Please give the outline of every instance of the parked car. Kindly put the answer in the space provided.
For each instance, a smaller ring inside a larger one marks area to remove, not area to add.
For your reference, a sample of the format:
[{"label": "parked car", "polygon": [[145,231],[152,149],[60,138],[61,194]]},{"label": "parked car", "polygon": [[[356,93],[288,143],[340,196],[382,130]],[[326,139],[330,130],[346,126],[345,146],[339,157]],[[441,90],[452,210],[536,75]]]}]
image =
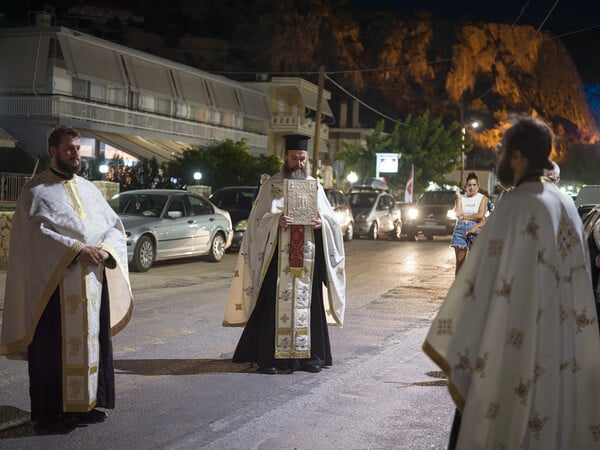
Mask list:
[{"label": "parked car", "polygon": [[340,225],[344,240],[349,241],[353,239],[354,233],[354,218],[352,210],[348,200],[342,191],[334,189],[325,189],[325,192]]},{"label": "parked car", "polygon": [[258,186],[231,186],[221,188],[217,190],[209,196],[209,200],[218,207],[229,212],[231,217],[234,234],[231,249],[239,249],[241,244],[244,233],[247,227],[248,218],[253,205],[253,201],[257,196]]},{"label": "parked car", "polygon": [[579,191],[575,200],[575,202],[579,215],[583,218],[592,208],[600,203],[600,185],[583,185]]},{"label": "parked car", "polygon": [[402,231],[402,219],[400,209],[397,207],[395,198],[390,194],[377,190],[362,189],[358,191],[351,191],[347,196],[355,219],[354,235],[358,237],[366,236],[374,240],[384,233],[393,235],[396,239],[400,239]]},{"label": "parked car", "polygon": [[434,236],[449,235],[453,233],[456,221],[456,217],[454,210],[456,195],[455,190],[438,190],[436,191],[427,191],[423,193],[414,205],[407,207],[404,218],[404,230],[408,240],[415,240],[419,232],[429,240],[432,240]]},{"label": "parked car", "polygon": [[108,202],[121,219],[125,228],[129,264],[133,271],[146,272],[155,261],[202,255],[208,255],[209,260],[215,262],[220,261],[227,248],[231,245],[233,234],[230,216],[228,212],[217,207],[202,196],[185,191],[161,189],[127,191],[116,195]]}]

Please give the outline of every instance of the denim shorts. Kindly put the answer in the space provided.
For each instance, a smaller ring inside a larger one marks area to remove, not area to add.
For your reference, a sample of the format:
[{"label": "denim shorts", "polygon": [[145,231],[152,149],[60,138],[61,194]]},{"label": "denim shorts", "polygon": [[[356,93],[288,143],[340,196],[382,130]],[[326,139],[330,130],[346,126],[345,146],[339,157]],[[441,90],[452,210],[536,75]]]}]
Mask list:
[{"label": "denim shorts", "polygon": [[466,236],[466,232],[475,226],[477,223],[476,221],[466,220],[462,220],[457,222],[453,234],[451,243],[450,247],[457,247],[463,249],[467,249],[469,246]]}]

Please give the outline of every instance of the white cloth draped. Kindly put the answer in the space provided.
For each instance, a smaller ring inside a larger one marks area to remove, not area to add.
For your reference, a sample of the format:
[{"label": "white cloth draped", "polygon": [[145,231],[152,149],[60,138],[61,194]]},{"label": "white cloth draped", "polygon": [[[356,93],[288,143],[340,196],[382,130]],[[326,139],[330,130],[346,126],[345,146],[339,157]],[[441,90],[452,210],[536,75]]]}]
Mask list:
[{"label": "white cloth draped", "polygon": [[581,221],[573,205],[552,183],[527,182],[505,194],[488,221],[456,278],[432,325],[424,344],[424,350],[447,374],[451,396],[463,414],[457,449],[591,449],[600,447],[600,339],[589,270],[589,258]]},{"label": "white cloth draped", "polygon": [[[244,326],[254,309],[261,286],[279,238],[279,229],[278,220],[283,208],[283,177],[277,173],[261,186],[259,194],[248,220],[248,226],[244,234],[232,282],[223,322],[223,326]],[[323,225],[322,230],[328,285],[323,297],[328,322],[339,326],[343,325],[345,306],[345,257],[343,239],[339,224],[322,188],[319,184],[318,193],[318,206]]]},{"label": "white cloth draped", "polygon": [[69,266],[81,264],[74,261],[80,250],[87,245],[100,246],[109,253],[116,264],[112,267],[105,267],[110,300],[111,330],[114,335],[126,325],[131,315],[132,297],[129,281],[124,231],[121,221],[92,183],[78,176],[70,180],[62,180],[49,170],[35,176],[27,183],[19,197],[12,226],[0,348],[0,353],[13,358],[24,358],[31,342],[38,322],[52,294],[62,281]]}]

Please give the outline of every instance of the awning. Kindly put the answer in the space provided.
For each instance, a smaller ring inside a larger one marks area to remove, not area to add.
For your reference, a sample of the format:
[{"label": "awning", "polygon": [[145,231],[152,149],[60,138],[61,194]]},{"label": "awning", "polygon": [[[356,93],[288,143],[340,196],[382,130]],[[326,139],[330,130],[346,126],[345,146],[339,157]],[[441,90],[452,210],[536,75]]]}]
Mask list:
[{"label": "awning", "polygon": [[268,106],[267,95],[264,93],[243,89],[238,89],[238,92],[244,114],[249,117],[261,120],[270,121],[271,117]]},{"label": "awning", "polygon": [[72,74],[78,77],[101,80],[105,82],[108,80],[116,85],[123,86],[127,85],[126,77],[119,51],[109,48],[88,40],[68,35],[64,33],[57,33],[58,38],[67,69]]},{"label": "awning", "polygon": [[123,55],[123,57],[132,86],[141,91],[146,91],[163,94],[171,98],[176,97],[171,79],[170,70],[168,66],[129,55]]},{"label": "awning", "polygon": [[172,71],[178,94],[179,96],[185,100],[208,106],[210,105],[205,79],[199,75],[196,75],[192,73],[179,70],[174,70]]},{"label": "awning", "polygon": [[219,111],[223,110],[236,113],[240,112],[240,111],[235,98],[235,88],[231,85],[219,82],[215,80],[207,80],[207,84],[213,100],[213,104]]},{"label": "awning", "polygon": [[[302,97],[306,107],[315,111],[317,111],[318,97],[317,92],[310,91],[303,89],[298,89]],[[327,100],[323,96],[322,101],[322,114],[329,117],[334,117],[333,113],[331,109]]]},{"label": "awning", "polygon": [[8,134],[4,129],[0,128],[0,147],[11,148],[15,148],[17,140]]},{"label": "awning", "polygon": [[44,87],[46,83],[46,70],[48,63],[48,59],[50,36],[38,34],[39,35],[11,36],[3,35],[0,41],[0,82],[0,91],[13,91],[39,89]]},{"label": "awning", "polygon": [[92,130],[81,130],[82,135],[93,137],[117,149],[141,159],[150,159],[155,158],[160,163],[173,159],[175,155],[190,147],[190,144],[182,142],[150,138],[140,136],[120,134],[108,132]]}]

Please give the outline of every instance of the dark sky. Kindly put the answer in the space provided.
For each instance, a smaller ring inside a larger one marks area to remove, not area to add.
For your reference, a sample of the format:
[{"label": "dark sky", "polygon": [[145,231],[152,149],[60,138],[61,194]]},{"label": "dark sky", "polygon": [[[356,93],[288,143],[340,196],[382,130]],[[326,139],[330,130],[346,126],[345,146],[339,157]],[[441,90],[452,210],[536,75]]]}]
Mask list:
[{"label": "dark sky", "polygon": [[537,28],[543,22],[545,17],[552,11],[544,28],[582,28],[587,26],[600,25],[600,0],[594,0],[532,0],[481,0],[477,1],[469,0],[361,0],[350,0],[349,3],[363,8],[374,9],[388,7],[400,13],[411,14],[419,10],[424,10],[453,19],[466,19],[512,23],[516,20],[523,8],[523,13],[517,23],[524,24],[531,24]]}]

